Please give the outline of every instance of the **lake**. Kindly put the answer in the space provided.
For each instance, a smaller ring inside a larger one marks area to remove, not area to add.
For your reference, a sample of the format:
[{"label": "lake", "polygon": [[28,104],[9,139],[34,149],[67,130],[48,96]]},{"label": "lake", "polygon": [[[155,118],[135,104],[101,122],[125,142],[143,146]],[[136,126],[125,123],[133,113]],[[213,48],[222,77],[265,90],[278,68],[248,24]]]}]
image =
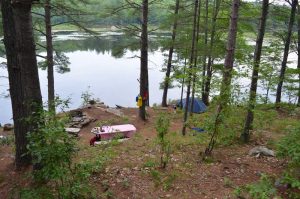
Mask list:
[{"label": "lake", "polygon": [[[107,105],[113,107],[117,104],[126,107],[136,107],[135,99],[139,92],[139,84],[140,64],[138,46],[136,42],[128,43],[127,38],[123,39],[121,35],[111,33],[107,33],[99,39],[89,37],[83,34],[74,33],[68,35],[62,34],[57,36],[54,43],[55,47],[59,47],[69,59],[70,63],[70,72],[62,73],[55,72],[55,93],[63,99],[71,98],[70,109],[77,108],[81,105],[83,101],[81,97],[82,93],[88,90],[92,93],[94,98],[98,98]],[[149,85],[150,104],[157,103],[161,103],[162,95],[162,91],[158,88],[163,79],[165,75],[161,70],[164,60],[163,52],[156,46],[150,45],[149,60]],[[1,97],[0,100],[1,107],[0,116],[0,124],[11,122],[12,115],[10,99]],[[47,73],[43,70],[39,70],[40,83],[44,102],[47,101]],[[180,88],[172,88],[168,94],[168,98],[175,99],[180,98]],[[8,82],[6,78],[0,78],[0,93],[7,93],[8,86]],[[8,76],[5,68],[0,68],[0,75]],[[122,47],[116,48],[119,44]]]},{"label": "lake", "polygon": [[[107,105],[113,107],[117,104],[126,107],[136,107],[135,99],[139,92],[139,84],[138,80],[140,72],[139,47],[139,43],[137,38],[129,37],[118,32],[102,32],[98,38],[92,37],[86,34],[77,32],[57,32],[54,38],[54,48],[64,53],[69,59],[69,72],[55,71],[55,93],[62,99],[71,99],[70,109],[74,109],[80,107],[83,101],[81,97],[82,93],[88,91],[91,93],[93,98],[98,98]],[[158,89],[165,75],[161,70],[165,62],[165,55],[167,52],[162,50],[160,39],[169,35],[166,33],[152,34],[149,37],[149,84],[150,104],[161,103],[162,97],[162,90]],[[8,93],[8,79],[1,76],[7,76],[6,68],[0,67],[0,100],[1,107],[0,116],[0,124],[12,123],[12,115],[10,99],[2,96]],[[248,98],[247,90],[249,90],[250,78],[240,78],[233,80],[234,84],[240,86],[237,94],[239,98]],[[39,69],[39,73],[42,93],[44,102],[47,102],[47,71]],[[181,90],[178,86],[168,91],[168,99],[179,99]],[[296,53],[291,53],[288,60],[294,62],[288,66],[296,68],[295,61],[298,59]],[[264,94],[265,90],[258,88],[258,93]],[[270,100],[274,102],[274,96],[270,94]],[[287,96],[283,96],[283,101],[287,101]],[[41,48],[38,53],[45,54]],[[39,38],[43,42],[46,38]],[[219,80],[220,75],[216,74]],[[0,63],[4,61],[2,57]],[[212,90],[213,94],[216,91]]]}]

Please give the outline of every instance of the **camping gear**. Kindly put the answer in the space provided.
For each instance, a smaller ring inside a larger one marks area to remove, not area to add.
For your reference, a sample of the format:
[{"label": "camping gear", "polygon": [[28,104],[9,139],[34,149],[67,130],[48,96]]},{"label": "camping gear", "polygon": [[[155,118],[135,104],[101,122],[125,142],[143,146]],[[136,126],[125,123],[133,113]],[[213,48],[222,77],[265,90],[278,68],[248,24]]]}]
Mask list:
[{"label": "camping gear", "polygon": [[191,129],[197,132],[201,133],[205,132],[205,130],[201,128],[197,127],[195,127],[191,128]]},{"label": "camping gear", "polygon": [[[194,104],[192,112],[195,113],[201,113],[206,112],[207,108],[205,104],[204,104],[202,100],[198,99],[195,98],[194,100]],[[181,107],[186,108],[185,105],[186,107],[186,99],[183,99],[181,105],[181,100],[178,100],[176,105],[177,107]],[[191,112],[191,106],[192,102],[191,104],[192,99],[189,100],[188,108],[188,112]]]},{"label": "camping gear", "polygon": [[141,107],[143,103],[143,100],[141,96],[138,97],[137,106],[140,107]]},{"label": "camping gear", "polygon": [[102,140],[108,140],[113,138],[118,135],[121,135],[122,137],[131,138],[136,131],[136,130],[135,126],[131,124],[126,124],[122,125],[117,125],[109,126],[95,127],[90,131],[95,134],[100,134]]},{"label": "camping gear", "polygon": [[96,142],[100,142],[101,141],[101,137],[100,134],[96,134],[95,137],[91,138],[90,142],[90,146],[94,146]]}]

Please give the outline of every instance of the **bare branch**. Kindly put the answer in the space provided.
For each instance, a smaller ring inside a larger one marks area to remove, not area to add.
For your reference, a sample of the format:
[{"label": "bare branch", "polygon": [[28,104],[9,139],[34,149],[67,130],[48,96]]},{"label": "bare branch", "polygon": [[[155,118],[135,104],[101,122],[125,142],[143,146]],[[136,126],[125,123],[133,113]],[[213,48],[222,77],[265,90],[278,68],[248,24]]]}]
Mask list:
[{"label": "bare branch", "polygon": [[35,15],[42,16],[40,17],[44,17],[46,16],[40,13],[34,12],[32,11],[31,13]]},{"label": "bare branch", "polygon": [[125,0],[131,7],[132,5],[132,8],[140,9],[141,7],[142,6],[138,4],[129,0]]},{"label": "bare branch", "polygon": [[47,47],[39,43],[37,43],[35,44],[45,49],[47,49]]},{"label": "bare branch", "polygon": [[34,27],[33,29],[38,32],[42,34],[43,36],[47,36],[46,33],[45,33],[41,30]]},{"label": "bare branch", "polygon": [[36,56],[44,59],[47,59],[47,57],[37,54],[36,55]]}]

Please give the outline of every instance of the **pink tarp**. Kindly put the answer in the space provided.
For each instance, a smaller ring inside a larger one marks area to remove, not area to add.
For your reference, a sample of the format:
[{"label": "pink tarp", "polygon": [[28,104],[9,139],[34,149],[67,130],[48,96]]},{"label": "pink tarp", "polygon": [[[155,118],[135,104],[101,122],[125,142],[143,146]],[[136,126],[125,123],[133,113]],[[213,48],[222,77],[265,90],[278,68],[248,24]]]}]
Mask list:
[{"label": "pink tarp", "polygon": [[104,140],[112,139],[114,137],[118,134],[122,134],[123,136],[128,138],[132,137],[136,130],[135,126],[131,124],[126,124],[122,125],[104,126],[102,126],[102,132],[100,127],[95,127],[90,131],[95,134],[99,134],[101,135],[101,139]]}]

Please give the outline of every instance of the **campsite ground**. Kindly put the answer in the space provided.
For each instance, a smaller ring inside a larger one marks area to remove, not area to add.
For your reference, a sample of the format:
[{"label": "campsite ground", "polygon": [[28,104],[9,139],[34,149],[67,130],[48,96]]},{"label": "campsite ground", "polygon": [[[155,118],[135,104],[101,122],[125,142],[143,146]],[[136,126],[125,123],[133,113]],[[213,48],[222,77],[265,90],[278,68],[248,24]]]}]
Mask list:
[{"label": "campsite ground", "polygon": [[[279,179],[287,163],[274,157],[253,157],[248,155],[249,150],[257,145],[264,145],[274,149],[274,142],[286,133],[285,129],[298,122],[299,118],[292,116],[285,110],[277,111],[271,121],[262,122],[261,131],[253,133],[253,140],[247,146],[236,143],[223,143],[216,148],[212,157],[203,162],[199,155],[205,148],[208,138],[207,134],[196,134],[189,130],[186,136],[179,134],[182,127],[182,112],[175,113],[173,109],[148,108],[148,122],[141,121],[137,116],[138,110],[133,108],[123,108],[124,117],[119,117],[94,107],[84,111],[88,116],[98,119],[81,130],[78,141],[79,147],[78,161],[89,160],[105,154],[107,149],[106,145],[89,146],[89,140],[93,136],[89,131],[100,123],[121,124],[130,123],[136,125],[137,133],[133,138],[121,143],[115,143],[111,146],[110,157],[102,171],[92,175],[91,182],[100,198],[214,198],[236,198],[233,193],[237,187],[257,182],[263,173]],[[14,150],[12,144],[0,146],[0,198],[9,198],[9,194],[17,188],[30,183],[25,179],[26,171],[19,172],[15,171],[13,166]],[[159,168],[159,149],[156,138],[155,122],[160,113],[166,113],[171,119],[170,131],[168,137],[171,143],[171,157],[166,169]],[[203,124],[210,113],[195,115],[193,119]],[[12,132],[4,132],[0,129],[0,134],[10,135]],[[242,111],[236,115],[241,121]]]}]

